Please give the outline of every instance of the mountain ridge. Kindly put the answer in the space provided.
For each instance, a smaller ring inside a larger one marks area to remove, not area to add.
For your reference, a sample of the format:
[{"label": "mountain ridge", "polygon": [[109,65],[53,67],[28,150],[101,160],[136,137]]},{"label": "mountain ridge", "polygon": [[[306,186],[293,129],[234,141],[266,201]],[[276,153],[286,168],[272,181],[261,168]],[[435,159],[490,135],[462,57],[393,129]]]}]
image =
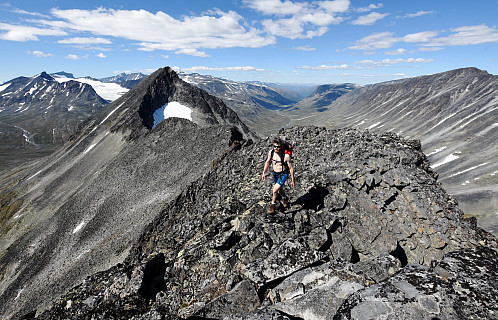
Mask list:
[{"label": "mountain ridge", "polygon": [[478,217],[479,223],[495,234],[498,232],[498,218],[495,214],[498,210],[498,195],[496,175],[498,170],[495,159],[498,138],[495,124],[498,113],[498,77],[476,68],[463,68],[442,73],[369,85],[346,94],[332,103],[325,112],[310,114],[304,119],[292,123],[323,125],[337,128],[354,127],[381,132],[392,131],[412,139],[419,139],[434,168],[441,175],[441,181],[449,192],[457,198],[465,212]]}]

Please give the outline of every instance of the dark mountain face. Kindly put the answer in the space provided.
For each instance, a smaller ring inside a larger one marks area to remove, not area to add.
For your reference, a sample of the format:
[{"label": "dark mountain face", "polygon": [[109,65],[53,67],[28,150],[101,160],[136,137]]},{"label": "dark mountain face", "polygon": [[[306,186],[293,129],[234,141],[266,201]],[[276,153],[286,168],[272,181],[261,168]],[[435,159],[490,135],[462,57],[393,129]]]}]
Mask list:
[{"label": "dark mountain face", "polygon": [[243,143],[229,150],[213,164],[212,168],[166,205],[141,235],[125,262],[90,277],[56,301],[53,307],[39,315],[40,319],[68,318],[76,314],[81,318],[168,319],[369,319],[374,313],[389,319],[445,319],[466,318],[476,315],[488,320],[497,310],[497,289],[494,283],[498,275],[494,260],[498,257],[496,238],[476,226],[475,219],[464,219],[463,214],[438,183],[418,142],[403,140],[393,134],[379,135],[351,129],[334,130],[312,127],[296,127],[279,133],[293,141],[297,186],[288,192],[292,200],[289,209],[278,208],[277,214],[268,217],[266,211],[270,198],[271,183],[261,183],[260,173],[271,141],[263,140],[253,144]]},{"label": "dark mountain face", "polygon": [[[83,120],[84,120],[108,103],[100,97],[90,85],[74,81],[62,83],[55,81],[53,77],[44,72],[39,75],[31,78],[21,77],[12,80],[2,85],[0,93],[0,122],[3,129],[0,135],[0,158],[2,165],[0,169],[4,169],[18,163],[14,158],[24,153],[34,156],[45,155],[53,151],[67,141]],[[24,157],[21,161],[27,161]]]},{"label": "dark mountain face", "polygon": [[466,68],[438,74],[378,84],[355,90],[329,105],[329,111],[313,115],[297,123],[311,123],[336,127],[352,126],[382,132],[395,132],[407,137],[420,140],[424,151],[428,156],[432,166],[440,175],[440,179],[446,190],[458,200],[464,212],[478,217],[479,224],[491,232],[498,233],[498,201],[498,162],[495,161],[498,148],[498,132],[497,128],[498,110],[498,77],[474,68]]},{"label": "dark mountain face", "polygon": [[[155,72],[123,96],[86,120],[69,143],[47,158],[3,175],[0,192],[2,206],[0,248],[0,313],[5,318],[18,318],[19,312],[49,306],[46,297],[57,297],[93,273],[107,269],[125,259],[144,228],[160,213],[161,209],[189,184],[207,172],[215,159],[221,156],[236,141],[253,135],[238,117],[218,99],[180,80],[170,68],[164,68]],[[174,118],[166,119],[153,127],[153,115],[156,110],[173,101],[191,109],[191,120]]]}]

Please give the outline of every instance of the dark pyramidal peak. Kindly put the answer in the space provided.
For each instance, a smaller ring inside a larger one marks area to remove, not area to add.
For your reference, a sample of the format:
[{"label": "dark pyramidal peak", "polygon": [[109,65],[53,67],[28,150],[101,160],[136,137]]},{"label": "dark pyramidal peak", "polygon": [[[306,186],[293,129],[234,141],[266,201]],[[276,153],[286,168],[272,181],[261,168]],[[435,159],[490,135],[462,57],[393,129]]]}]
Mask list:
[{"label": "dark pyramidal peak", "polygon": [[[297,185],[288,192],[292,205],[285,210],[279,206],[275,215],[267,216],[271,184],[262,182],[260,177],[264,160],[272,140],[233,142],[235,135],[224,135],[226,128],[215,126],[200,128],[189,121],[179,119],[154,128],[144,139],[138,138],[134,144],[141,146],[128,156],[117,156],[111,165],[96,171],[95,185],[79,189],[88,194],[94,188],[99,192],[92,198],[81,199],[63,209],[64,219],[57,234],[65,239],[65,257],[42,251],[34,254],[39,262],[57,255],[59,266],[74,260],[73,267],[80,272],[84,265],[97,263],[96,254],[105,249],[106,255],[120,253],[121,258],[101,265],[97,272],[73,281],[74,287],[59,288],[60,296],[50,295],[53,304],[10,285],[2,298],[2,306],[17,306],[19,314],[40,319],[78,318],[167,319],[366,319],[374,316],[389,319],[453,319],[474,317],[492,319],[498,310],[496,281],[498,274],[495,262],[498,257],[496,238],[476,226],[475,219],[465,219],[462,212],[441,187],[417,141],[404,140],[391,133],[379,134],[351,129],[332,130],[314,127],[296,127],[279,132],[293,143]],[[173,196],[146,207],[127,201],[127,197],[141,203],[159,198],[156,188],[165,189],[165,178],[185,166],[185,162],[198,157],[186,157],[179,145],[192,151],[197,149],[191,143],[223,138],[219,149],[211,145],[199,153],[213,151],[203,158],[210,166],[187,165],[188,171],[197,170],[196,175]],[[116,241],[118,234],[109,231],[115,228],[129,235],[131,222],[138,215],[142,218],[155,206],[155,213],[128,242]],[[7,283],[21,283],[27,288],[29,284],[18,275],[22,266],[11,266],[4,256],[2,264],[7,263]],[[89,204],[100,214],[73,218],[74,214]],[[92,229],[108,234],[104,245],[95,245]],[[22,240],[12,251],[40,239],[33,234],[31,240]],[[117,177],[116,173],[128,175],[115,184],[108,183]],[[62,280],[76,272],[57,273]],[[159,174],[157,161],[169,172]],[[38,241],[40,247],[55,240]],[[83,256],[76,260],[69,259],[72,254]],[[187,138],[199,129],[196,139]],[[43,229],[53,230],[56,226],[45,225]],[[139,185],[154,179],[147,187]],[[11,314],[14,307],[3,307]],[[110,194],[121,192],[114,200]],[[145,189],[156,196],[139,191]]]}]

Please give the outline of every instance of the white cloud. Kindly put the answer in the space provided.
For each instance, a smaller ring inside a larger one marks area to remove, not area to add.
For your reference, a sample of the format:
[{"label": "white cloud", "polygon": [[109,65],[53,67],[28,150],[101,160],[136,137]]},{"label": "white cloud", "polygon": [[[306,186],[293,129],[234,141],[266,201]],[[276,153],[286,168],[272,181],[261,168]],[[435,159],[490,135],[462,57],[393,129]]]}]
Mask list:
[{"label": "white cloud", "polygon": [[290,15],[297,14],[307,6],[307,4],[303,2],[298,3],[294,3],[291,1],[269,0],[244,0],[244,4],[248,7],[255,10],[268,15]]},{"label": "white cloud", "polygon": [[432,59],[415,58],[411,58],[405,59],[399,58],[397,59],[384,59],[379,61],[369,60],[355,61],[355,64],[366,65],[371,65],[376,67],[383,66],[389,66],[394,64],[407,63],[427,63],[435,61]]},{"label": "white cloud", "polygon": [[14,41],[22,41],[20,42],[29,41],[35,41],[39,40],[37,36],[63,36],[68,34],[60,29],[46,29],[34,27],[8,24],[4,23],[0,23],[0,30],[7,31],[6,33],[0,34],[0,39]]},{"label": "white cloud", "polygon": [[109,40],[104,38],[99,38],[91,37],[87,38],[81,37],[73,37],[75,38],[71,38],[57,41],[58,43],[67,44],[109,44],[113,43]]},{"label": "white cloud", "polygon": [[100,53],[96,55],[97,57],[102,58],[106,58],[107,57],[104,53]]},{"label": "white cloud", "polygon": [[304,51],[314,51],[317,49],[309,46],[310,45],[306,45],[304,46],[300,46],[293,48],[293,50]]},{"label": "white cloud", "polygon": [[446,37],[435,38],[429,43],[422,45],[425,46],[433,46],[437,47],[446,46],[452,46],[475,45],[487,43],[493,43],[498,42],[498,30],[494,27],[489,27],[485,25],[477,25],[473,26],[464,26],[450,30],[455,33],[451,35]]},{"label": "white cloud", "polygon": [[187,68],[183,68],[175,67],[176,69],[174,70],[179,70],[187,72],[208,71],[231,71],[240,72],[251,71],[262,72],[266,70],[260,68],[256,68],[252,66],[246,66],[224,67],[215,67],[197,66],[193,66],[195,67]]},{"label": "white cloud", "polygon": [[333,1],[322,1],[318,3],[320,7],[324,8],[327,12],[346,12],[349,10],[350,4],[350,0],[337,0]]},{"label": "white cloud", "polygon": [[81,58],[80,57],[76,55],[72,54],[70,54],[66,56],[65,59],[73,60],[77,60]]},{"label": "white cloud", "polygon": [[327,32],[328,28],[324,26],[310,26],[310,24],[307,20],[311,18],[310,16],[297,16],[292,18],[286,19],[282,19],[274,21],[272,20],[264,20],[263,23],[266,31],[275,36],[279,36],[291,39],[304,38],[309,39],[317,36],[321,36]]},{"label": "white cloud", "polygon": [[383,4],[381,3],[376,4],[378,5],[372,4],[369,5],[369,6],[356,9],[356,11],[361,12],[368,12],[372,10],[378,9],[383,7]]},{"label": "white cloud", "polygon": [[410,43],[414,43],[427,42],[434,38],[439,33],[436,31],[424,31],[426,32],[421,32],[410,34],[407,35],[402,38],[402,41]]},{"label": "white cloud", "polygon": [[396,17],[399,18],[413,18],[417,17],[434,13],[433,11],[419,11],[416,13],[409,13],[403,16]]},{"label": "white cloud", "polygon": [[383,19],[384,18],[390,14],[388,13],[382,14],[375,12],[373,12],[369,14],[364,16],[361,16],[352,22],[352,24],[357,25],[372,25],[379,20]]},{"label": "white cloud", "polygon": [[9,11],[20,14],[24,14],[28,15],[41,17],[46,18],[51,18],[48,16],[40,13],[34,12],[30,12],[20,9],[16,8]]},{"label": "white cloud", "polygon": [[[266,19],[261,22],[266,32],[274,36],[278,36],[292,39],[303,38],[311,38],[321,36],[329,30],[328,26],[340,23],[346,19],[337,15],[349,11],[350,0],[321,1],[313,2],[297,2],[274,0],[264,0],[248,1],[244,2],[247,6],[260,12],[266,15],[275,15],[279,19]],[[288,16],[285,18],[281,17]]]},{"label": "white cloud", "polygon": [[49,53],[43,53],[45,52],[34,50],[36,51],[28,51],[28,54],[31,54],[41,58],[54,56],[53,54]]},{"label": "white cloud", "polygon": [[161,55],[162,58],[167,59],[169,58],[169,55]]},{"label": "white cloud", "polygon": [[398,49],[391,51],[384,52],[388,55],[400,55],[405,53],[407,49],[401,48]]},{"label": "white cloud", "polygon": [[418,49],[419,51],[428,52],[433,52],[443,50],[443,48],[441,47],[422,47]]},{"label": "white cloud", "polygon": [[233,11],[225,12],[218,10],[208,12],[201,16],[188,16],[178,20],[163,12],[152,13],[145,10],[118,10],[99,8],[94,10],[67,10],[51,9],[52,15],[60,20],[41,20],[37,22],[50,26],[78,32],[89,32],[98,36],[109,36],[131,40],[139,41],[140,49],[145,51],[162,50],[176,51],[206,48],[255,47],[261,47],[275,43],[275,38],[271,36],[262,36],[260,31],[253,28],[246,29],[241,23],[242,17]]},{"label": "white cloud", "polygon": [[346,64],[341,64],[343,65],[327,65],[313,66],[315,67],[310,66],[306,66],[298,67],[298,69],[315,70],[330,70],[347,69],[351,69],[353,68]]},{"label": "white cloud", "polygon": [[201,57],[207,57],[210,56],[205,53],[206,52],[198,51],[195,49],[189,48],[191,49],[184,48],[186,49],[181,49],[174,52],[177,54],[182,54],[194,56]]},{"label": "white cloud", "polygon": [[389,32],[383,32],[379,33],[375,33],[356,41],[355,45],[348,47],[348,49],[359,50],[367,50],[386,49],[392,47],[393,44],[399,41],[399,38],[393,37],[393,33]]}]

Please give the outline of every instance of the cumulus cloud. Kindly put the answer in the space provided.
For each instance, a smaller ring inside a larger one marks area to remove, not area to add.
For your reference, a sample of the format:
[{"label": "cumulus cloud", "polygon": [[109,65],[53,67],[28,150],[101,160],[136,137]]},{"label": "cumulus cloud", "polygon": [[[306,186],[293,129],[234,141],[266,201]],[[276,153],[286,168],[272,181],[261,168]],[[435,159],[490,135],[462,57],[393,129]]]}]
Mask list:
[{"label": "cumulus cloud", "polygon": [[244,0],[244,4],[248,7],[267,15],[288,15],[297,14],[307,6],[307,3],[302,2],[298,3],[295,3],[291,1],[269,0]]},{"label": "cumulus cloud", "polygon": [[49,53],[45,53],[41,51],[33,50],[35,51],[28,51],[28,54],[31,54],[41,58],[48,57],[50,57],[55,56],[53,54]]},{"label": "cumulus cloud", "polygon": [[96,55],[97,57],[102,58],[106,58],[107,57],[104,53],[100,53]]},{"label": "cumulus cloud", "polygon": [[79,60],[80,58],[80,57],[74,54],[70,54],[66,56],[65,55],[65,59],[74,60]]},{"label": "cumulus cloud", "polygon": [[368,12],[372,10],[378,9],[383,7],[383,4],[381,3],[377,3],[379,4],[370,4],[369,6],[356,9],[356,11],[361,12]]},{"label": "cumulus cloud", "polygon": [[361,16],[355,20],[351,22],[352,24],[357,25],[372,25],[379,20],[383,19],[384,18],[389,15],[389,13],[385,13],[383,14],[375,12],[373,12],[367,15]]},{"label": "cumulus cloud", "polygon": [[39,40],[38,36],[64,36],[68,33],[57,28],[40,28],[36,27],[15,25],[3,23],[0,23],[0,30],[6,31],[8,32],[0,34],[0,39],[14,41],[18,41],[22,42],[29,41],[35,41]]},{"label": "cumulus cloud", "polygon": [[274,36],[278,36],[292,39],[303,38],[310,38],[322,36],[329,30],[329,25],[338,24],[347,19],[337,14],[348,12],[350,5],[350,0],[321,1],[313,2],[298,2],[274,0],[259,0],[251,1],[247,0],[243,2],[249,7],[265,15],[274,15],[277,19],[266,19],[261,22],[265,31]]},{"label": "cumulus cloud", "polygon": [[93,10],[82,10],[76,9],[68,10],[52,9],[51,14],[59,20],[39,20],[38,22],[51,27],[78,32],[88,32],[100,36],[109,36],[131,40],[139,41],[139,48],[146,51],[161,50],[179,51],[184,50],[187,54],[191,49],[210,48],[253,47],[260,47],[275,43],[275,38],[271,36],[262,36],[260,31],[253,28],[246,29],[241,23],[242,17],[233,11],[225,12],[218,10],[208,12],[201,16],[187,16],[180,20],[176,19],[165,13],[160,11],[154,14],[145,10],[118,10],[100,8]]},{"label": "cumulus cloud", "polygon": [[81,37],[75,37],[73,38],[65,39],[57,41],[58,43],[67,44],[109,44],[113,43],[109,40],[104,38],[99,38],[91,37],[87,38]]},{"label": "cumulus cloud", "polygon": [[194,56],[201,57],[208,57],[208,56],[205,52],[199,51],[198,51],[195,49],[189,48],[191,49],[184,48],[186,49],[181,49],[176,51],[175,53],[178,54],[182,54]]}]

